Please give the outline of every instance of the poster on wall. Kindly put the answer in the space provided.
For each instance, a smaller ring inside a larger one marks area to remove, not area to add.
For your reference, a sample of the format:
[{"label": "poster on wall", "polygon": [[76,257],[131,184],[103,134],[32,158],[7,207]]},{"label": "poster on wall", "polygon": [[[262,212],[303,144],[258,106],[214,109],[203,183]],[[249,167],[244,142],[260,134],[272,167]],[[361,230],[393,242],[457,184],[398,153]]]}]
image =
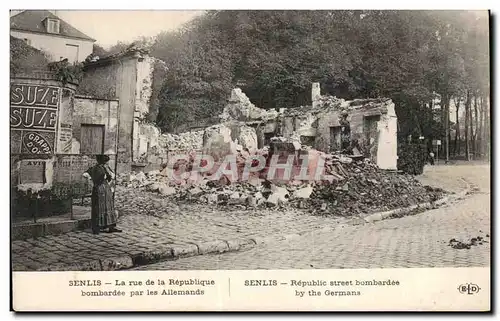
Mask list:
[{"label": "poster on wall", "polygon": [[46,167],[46,162],[43,160],[24,160],[19,163],[20,169],[19,173],[20,171],[19,184],[31,184],[35,183],[40,184],[46,184],[46,177],[45,173]]},{"label": "poster on wall", "polygon": [[10,125],[11,133],[11,151],[18,152],[22,154],[55,154],[55,142],[57,127],[57,118],[60,99],[60,90],[58,87],[34,84],[11,84],[10,105]]},{"label": "poster on wall", "polygon": [[71,183],[83,181],[83,173],[96,164],[96,160],[95,157],[88,156],[82,155],[68,155],[66,156],[58,155],[55,165],[55,172],[54,181],[61,183]]},{"label": "poster on wall", "polygon": [[62,153],[67,153],[65,154],[71,153],[72,147],[72,125],[70,124],[61,124],[59,131],[59,144],[60,150],[58,150]]},{"label": "poster on wall", "polygon": [[54,147],[53,143],[55,139],[55,133],[46,132],[28,131],[22,131],[21,148],[21,154],[54,154]]},{"label": "poster on wall", "polygon": [[64,154],[70,154],[72,150],[73,115],[74,108],[72,91],[68,89],[63,88],[62,93],[59,110],[59,124],[57,141],[56,148],[56,152]]}]

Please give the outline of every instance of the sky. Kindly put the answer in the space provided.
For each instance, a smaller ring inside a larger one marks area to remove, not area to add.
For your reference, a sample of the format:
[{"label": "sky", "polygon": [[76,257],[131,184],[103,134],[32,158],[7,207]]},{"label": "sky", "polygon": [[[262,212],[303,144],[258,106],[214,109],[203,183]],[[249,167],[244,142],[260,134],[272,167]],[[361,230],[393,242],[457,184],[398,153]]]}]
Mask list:
[{"label": "sky", "polygon": [[126,42],[130,42],[141,36],[154,36],[163,31],[173,30],[178,28],[196,16],[202,14],[202,11],[162,11],[158,10],[152,11],[108,11],[104,10],[94,11],[83,11],[79,10],[67,11],[58,10],[56,13],[59,17],[87,35],[97,40],[96,43],[105,48],[108,48],[119,41]]}]

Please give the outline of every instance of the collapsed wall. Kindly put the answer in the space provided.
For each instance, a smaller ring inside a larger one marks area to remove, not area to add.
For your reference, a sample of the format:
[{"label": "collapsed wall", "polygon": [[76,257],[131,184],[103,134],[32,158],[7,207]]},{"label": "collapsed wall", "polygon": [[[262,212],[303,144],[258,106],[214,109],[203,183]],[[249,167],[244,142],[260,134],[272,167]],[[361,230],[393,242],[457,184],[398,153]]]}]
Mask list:
[{"label": "collapsed wall", "polygon": [[278,136],[295,146],[297,150],[303,147],[314,148],[324,152],[342,152],[343,126],[349,127],[349,140],[355,142],[357,151],[370,159],[382,169],[397,170],[397,121],[393,102],[389,99],[360,99],[349,101],[326,95],[321,96],[318,84],[313,84],[312,94],[313,102],[312,106],[306,106],[276,110],[266,110],[255,106],[239,88],[233,89],[227,104],[219,116],[220,124],[178,134],[162,134],[154,125],[139,123],[138,152],[139,158],[148,163],[153,163],[157,167],[167,162],[169,154],[186,152],[199,151],[218,159],[244,150],[252,154],[270,143],[272,137]]},{"label": "collapsed wall", "polygon": [[202,129],[192,130],[177,134],[167,133],[161,134],[159,128],[152,124],[145,123],[142,117],[136,117],[137,130],[138,134],[135,138],[136,154],[136,162],[147,164],[147,170],[158,169],[168,162],[169,156],[177,155],[183,153],[188,154],[196,151],[211,155],[216,160],[222,159],[226,155],[236,153],[243,150],[253,153],[259,148],[256,128],[246,125],[247,121],[256,120],[260,121],[275,118],[278,112],[271,112],[255,107],[240,89],[234,89],[232,93],[227,106],[219,117],[222,123]]},{"label": "collapsed wall", "polygon": [[221,115],[219,116],[222,122],[233,121],[237,121],[246,122],[259,120],[261,121],[272,120],[277,118],[279,113],[275,110],[267,110],[259,108],[252,104],[247,96],[242,92],[240,88],[236,88],[232,90],[230,98],[228,103],[225,107]]},{"label": "collapsed wall", "polygon": [[397,120],[394,103],[389,99],[384,98],[376,99],[358,99],[349,101],[326,95],[320,95],[319,84],[315,83],[312,89],[313,106],[306,106],[291,108],[283,108],[278,111],[273,110],[269,111],[254,106],[243,92],[238,87],[232,91],[230,100],[220,118],[227,121],[231,119],[240,121],[255,128],[259,148],[269,145],[270,139],[274,136],[280,136],[292,143],[311,147],[326,152],[342,152],[341,142],[343,138],[342,128],[344,120],[349,128],[349,140],[355,143],[357,150],[378,165],[382,169],[397,170]]},{"label": "collapsed wall", "polygon": [[155,126],[150,124],[139,124],[140,131],[139,154],[138,160],[149,165],[148,169],[159,169],[168,162],[169,157],[183,153],[188,154],[194,152],[202,152],[211,156],[218,160],[229,154],[234,154],[245,149],[253,154],[257,149],[257,136],[254,128],[239,123],[227,122],[222,124],[211,126],[204,129],[195,130],[178,134],[165,133],[161,134],[159,129]]}]

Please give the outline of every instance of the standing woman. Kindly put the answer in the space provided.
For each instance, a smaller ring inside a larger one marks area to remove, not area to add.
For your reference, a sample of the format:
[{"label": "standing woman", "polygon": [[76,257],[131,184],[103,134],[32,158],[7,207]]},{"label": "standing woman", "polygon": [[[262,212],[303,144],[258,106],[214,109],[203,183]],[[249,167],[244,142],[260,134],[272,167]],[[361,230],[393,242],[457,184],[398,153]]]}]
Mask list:
[{"label": "standing woman", "polygon": [[122,231],[116,228],[117,218],[114,208],[113,194],[109,183],[113,178],[113,174],[109,169],[107,165],[110,159],[108,155],[98,155],[96,158],[98,164],[90,168],[83,175],[91,178],[93,182],[93,186],[91,200],[91,214],[92,230],[94,234],[99,234],[100,231],[107,230],[108,233],[119,232]]}]

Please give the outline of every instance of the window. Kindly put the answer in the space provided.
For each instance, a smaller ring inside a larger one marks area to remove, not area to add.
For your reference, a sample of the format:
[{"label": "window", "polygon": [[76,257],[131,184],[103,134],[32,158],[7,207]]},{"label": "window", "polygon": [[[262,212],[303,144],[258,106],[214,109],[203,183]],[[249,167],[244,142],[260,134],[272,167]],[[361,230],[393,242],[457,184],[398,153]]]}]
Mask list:
[{"label": "window", "polygon": [[104,125],[82,124],[81,127],[80,154],[92,155],[103,154],[104,152],[104,132],[105,128]]},{"label": "window", "polygon": [[364,119],[364,130],[365,138],[368,144],[371,144],[373,139],[375,139],[377,135],[378,130],[377,126],[379,121],[380,121],[380,115],[375,115],[373,116],[365,116]]},{"label": "window", "polygon": [[341,149],[341,135],[342,129],[341,131],[341,126],[333,126],[335,127],[330,127],[330,152],[340,151]]},{"label": "window", "polygon": [[264,146],[269,146],[271,141],[271,137],[272,139],[275,135],[274,132],[270,132],[272,133],[264,133]]},{"label": "window", "polygon": [[302,145],[310,146],[313,147],[315,142],[315,136],[302,136],[304,135],[300,136],[300,140]]},{"label": "window", "polygon": [[59,33],[60,25],[59,20],[55,19],[47,19],[47,32],[52,33]]},{"label": "window", "polygon": [[79,48],[79,46],[77,45],[70,44],[66,44],[66,57],[70,63],[73,63],[78,62]]}]

